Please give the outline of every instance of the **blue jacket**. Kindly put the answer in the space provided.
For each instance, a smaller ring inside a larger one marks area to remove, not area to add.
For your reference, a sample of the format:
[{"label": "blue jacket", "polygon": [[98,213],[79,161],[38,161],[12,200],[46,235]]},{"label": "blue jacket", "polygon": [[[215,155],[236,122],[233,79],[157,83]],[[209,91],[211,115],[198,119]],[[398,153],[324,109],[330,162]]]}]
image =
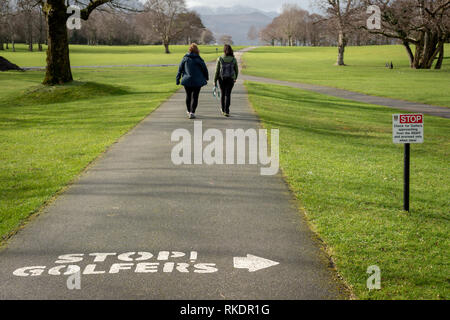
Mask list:
[{"label": "blue jacket", "polygon": [[202,87],[206,85],[209,79],[209,75],[208,70],[204,61],[198,54],[192,53],[187,53],[180,64],[178,73],[176,78],[177,84],[180,84],[180,80],[182,77],[181,83],[183,86],[190,87]]}]

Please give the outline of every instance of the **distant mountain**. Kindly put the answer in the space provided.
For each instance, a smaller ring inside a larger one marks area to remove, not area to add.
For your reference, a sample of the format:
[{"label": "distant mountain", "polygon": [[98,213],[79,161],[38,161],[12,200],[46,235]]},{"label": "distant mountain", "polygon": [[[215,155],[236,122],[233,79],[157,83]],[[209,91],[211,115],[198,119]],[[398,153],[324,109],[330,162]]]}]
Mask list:
[{"label": "distant mountain", "polygon": [[245,6],[241,6],[237,5],[238,6],[226,7],[219,7],[197,6],[189,9],[194,10],[201,15],[216,15],[239,14],[249,14],[257,12],[265,15],[273,19],[274,18],[279,15],[277,12],[269,12],[263,11],[258,9]]},{"label": "distant mountain", "polygon": [[189,9],[196,11],[200,15],[205,26],[213,32],[218,42],[222,35],[231,35],[235,44],[238,45],[254,45],[258,44],[258,41],[250,41],[247,37],[249,29],[253,26],[259,29],[264,27],[271,23],[274,17],[278,16],[278,13],[274,12],[265,12],[258,9],[243,6],[225,7],[220,7],[214,8],[202,6],[200,7],[194,7]]}]

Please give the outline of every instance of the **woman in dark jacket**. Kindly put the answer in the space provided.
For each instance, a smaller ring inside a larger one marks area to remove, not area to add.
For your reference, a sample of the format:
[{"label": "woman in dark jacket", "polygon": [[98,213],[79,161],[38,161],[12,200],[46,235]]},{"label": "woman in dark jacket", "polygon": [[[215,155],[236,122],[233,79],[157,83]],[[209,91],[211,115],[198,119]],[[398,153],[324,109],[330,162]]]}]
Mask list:
[{"label": "woman in dark jacket", "polygon": [[214,82],[217,88],[217,81],[219,81],[221,92],[221,100],[222,112],[224,116],[229,117],[230,115],[231,94],[235,83],[238,77],[239,73],[239,67],[232,48],[230,45],[224,45],[224,55],[220,57],[217,61]]},{"label": "woman in dark jacket", "polygon": [[195,119],[195,114],[198,104],[198,100],[201,88],[206,85],[209,78],[208,70],[204,61],[199,54],[200,54],[198,46],[194,42],[189,49],[189,53],[185,55],[179,67],[179,70],[176,79],[177,85],[180,85],[180,78],[181,80],[181,85],[185,86],[186,94],[186,100],[187,112],[190,119]]}]

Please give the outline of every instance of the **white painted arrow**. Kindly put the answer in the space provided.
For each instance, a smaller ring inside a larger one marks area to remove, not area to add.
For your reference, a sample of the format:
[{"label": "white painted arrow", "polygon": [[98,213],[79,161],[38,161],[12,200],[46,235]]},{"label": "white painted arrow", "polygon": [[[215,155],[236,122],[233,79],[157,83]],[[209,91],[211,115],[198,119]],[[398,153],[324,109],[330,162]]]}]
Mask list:
[{"label": "white painted arrow", "polygon": [[247,253],[247,257],[234,257],[234,268],[239,269],[247,269],[250,271],[248,272],[253,272],[270,267],[280,264],[277,262],[263,258],[248,254]]}]

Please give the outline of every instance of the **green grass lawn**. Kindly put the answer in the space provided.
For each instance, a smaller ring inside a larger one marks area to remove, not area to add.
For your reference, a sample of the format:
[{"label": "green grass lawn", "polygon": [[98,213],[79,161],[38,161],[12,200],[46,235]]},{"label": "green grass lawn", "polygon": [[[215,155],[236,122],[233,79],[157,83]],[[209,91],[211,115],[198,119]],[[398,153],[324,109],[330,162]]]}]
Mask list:
[{"label": "green grass lawn", "polygon": [[[188,46],[170,46],[171,54],[165,54],[163,46],[98,46],[70,45],[71,66],[84,66],[121,65],[132,64],[136,65],[151,64],[178,64],[183,56],[188,50]],[[20,44],[16,46],[16,52],[12,52],[11,48],[5,51],[0,51],[0,55],[14,63],[22,67],[40,67],[46,65],[46,45],[43,52],[28,52],[25,45]],[[222,46],[199,46],[201,52],[201,56],[207,61],[211,61],[217,59],[216,47],[221,55],[223,49]],[[233,49],[238,50],[243,48],[238,46]]]},{"label": "green grass lawn", "polygon": [[[450,45],[446,45],[445,49],[446,55],[442,70],[414,70],[410,69],[405,49],[401,46],[382,46],[348,47],[345,53],[345,61],[348,65],[344,67],[334,66],[337,56],[337,49],[333,47],[298,47],[294,48],[282,47],[261,47],[244,55],[246,67],[244,73],[251,75],[289,81],[329,86],[374,95],[450,107]],[[392,70],[385,68],[385,62],[393,62],[395,68]]]},{"label": "green grass lawn", "polygon": [[103,152],[121,136],[128,131],[172,94],[176,90],[175,81],[176,67],[168,68],[135,68],[74,70],[75,82],[69,85],[45,88],[39,84],[44,76],[44,72],[12,72],[0,73],[0,167],[0,241],[19,226],[21,222],[38,209],[79,174],[86,166]]},{"label": "green grass lawn", "polygon": [[[246,84],[250,94],[250,100],[266,128],[280,128],[280,156],[283,173],[304,210],[311,225],[325,242],[339,272],[360,299],[450,299],[450,229],[449,172],[450,142],[449,120],[425,115],[425,144],[412,145],[411,213],[402,212],[403,147],[392,143],[392,109],[334,98],[314,93],[283,87],[250,82]],[[367,267],[377,264],[381,269],[382,289],[369,291],[366,287]]]}]

